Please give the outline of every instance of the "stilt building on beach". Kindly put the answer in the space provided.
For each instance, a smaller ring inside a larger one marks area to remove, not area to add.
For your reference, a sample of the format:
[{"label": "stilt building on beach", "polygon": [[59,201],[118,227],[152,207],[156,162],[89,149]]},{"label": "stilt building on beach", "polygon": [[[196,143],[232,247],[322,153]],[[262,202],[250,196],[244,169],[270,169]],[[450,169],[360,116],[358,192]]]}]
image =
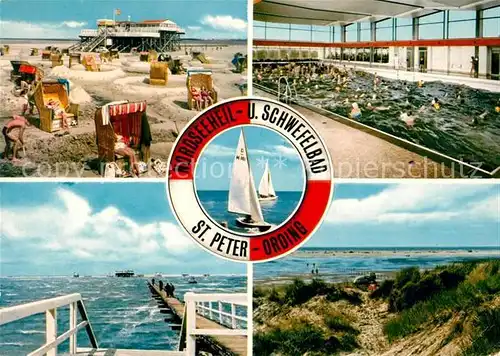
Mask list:
[{"label": "stilt building on beach", "polygon": [[101,19],[97,21],[97,29],[84,29],[79,33],[80,41],[69,49],[73,51],[91,52],[103,47],[109,50],[114,49],[120,52],[130,52],[134,47],[139,51],[146,51],[153,50],[160,52],[174,51],[180,48],[180,36],[186,32],[171,20],[145,20],[140,22],[124,21],[118,21],[106,19]]}]

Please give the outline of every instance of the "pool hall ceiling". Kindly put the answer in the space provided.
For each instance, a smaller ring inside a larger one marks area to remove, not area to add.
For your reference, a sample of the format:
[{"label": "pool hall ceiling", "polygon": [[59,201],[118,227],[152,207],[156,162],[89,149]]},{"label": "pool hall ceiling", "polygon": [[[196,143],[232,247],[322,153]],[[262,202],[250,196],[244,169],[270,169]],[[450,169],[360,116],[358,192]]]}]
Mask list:
[{"label": "pool hall ceiling", "polygon": [[465,10],[479,10],[500,5],[500,0],[372,0],[254,0],[254,20],[268,22],[313,25],[340,25],[364,21],[376,21],[390,17],[418,17],[442,10],[460,9]]}]

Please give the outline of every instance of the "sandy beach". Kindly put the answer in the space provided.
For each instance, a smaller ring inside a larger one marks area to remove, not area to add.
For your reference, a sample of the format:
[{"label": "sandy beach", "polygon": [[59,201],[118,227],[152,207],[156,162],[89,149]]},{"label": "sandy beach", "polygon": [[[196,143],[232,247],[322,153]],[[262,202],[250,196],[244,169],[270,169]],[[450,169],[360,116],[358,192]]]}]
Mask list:
[{"label": "sandy beach", "polygon": [[[146,100],[148,105],[147,113],[152,132],[153,142],[151,148],[151,157],[166,162],[177,133],[191,119],[199,112],[187,108],[186,74],[169,76],[168,86],[152,86],[148,84],[150,63],[139,61],[139,55],[120,54],[120,58],[101,65],[101,72],[87,72],[82,65],[75,65],[69,69],[69,56],[63,56],[63,66],[51,68],[51,61],[41,59],[41,55],[30,56],[31,48],[43,49],[47,46],[55,46],[62,50],[72,45],[72,42],[63,42],[9,43],[4,41],[1,45],[10,44],[10,52],[0,58],[0,119],[2,124],[14,114],[21,114],[24,99],[13,94],[14,83],[9,80],[12,60],[25,60],[42,68],[46,78],[64,78],[70,81],[70,102],[80,105],[79,126],[70,129],[69,135],[59,136],[57,132],[50,134],[32,126],[25,131],[26,155],[19,164],[13,165],[5,160],[0,160],[0,176],[52,176],[95,177],[99,176],[92,163],[97,157],[97,148],[95,137],[94,115],[97,107],[114,100]],[[212,70],[214,85],[218,93],[219,101],[242,95],[238,85],[246,79],[246,71],[242,73],[235,73],[231,61],[235,53],[240,52],[246,54],[246,46],[239,45],[220,47],[218,51],[212,42],[209,47],[187,47],[204,53],[210,63],[204,64],[185,52],[184,46],[180,52],[169,53],[173,58],[180,59],[185,68],[194,67]],[[151,169],[140,177],[158,178],[157,173]],[[0,150],[4,150],[5,142],[1,141]]]}]

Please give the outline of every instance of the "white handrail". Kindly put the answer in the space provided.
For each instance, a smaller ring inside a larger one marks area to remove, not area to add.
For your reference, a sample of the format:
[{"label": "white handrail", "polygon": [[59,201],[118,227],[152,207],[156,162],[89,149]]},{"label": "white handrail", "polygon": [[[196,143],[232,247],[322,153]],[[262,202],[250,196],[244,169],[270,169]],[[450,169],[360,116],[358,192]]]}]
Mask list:
[{"label": "white handrail", "polygon": [[[28,354],[28,356],[40,356],[44,355],[51,356],[57,356],[57,346],[69,338],[70,340],[70,353],[74,355],[77,351],[77,332],[81,329],[85,327],[90,341],[93,347],[97,349],[98,345],[94,335],[84,307],[81,295],[77,293],[39,301],[3,308],[0,309],[0,325],[2,325],[29,317],[36,314],[45,313],[46,317],[46,343],[34,351]],[[57,334],[57,308],[69,305],[69,329],[59,336]],[[77,310],[79,310],[83,321],[77,324]]]},{"label": "white handrail", "polygon": [[[185,311],[186,325],[186,351],[188,356],[194,356],[196,353],[196,335],[217,335],[240,336],[248,336],[248,329],[239,329],[236,321],[236,317],[241,318],[243,317],[236,316],[236,309],[235,305],[247,306],[247,295],[243,293],[225,294],[196,294],[192,292],[187,292],[184,297],[186,307]],[[225,314],[231,315],[233,328],[231,329],[226,328],[222,329],[198,329],[196,326],[196,317],[197,307],[204,302],[209,302],[211,307],[211,302],[218,302],[219,310],[203,307],[209,310],[212,316],[214,311],[219,314],[219,320],[222,321],[222,315]],[[222,302],[231,304],[232,313],[230,314],[222,311]]]},{"label": "white handrail", "polygon": [[46,312],[48,310],[55,309],[78,301],[82,299],[81,295],[77,293],[63,296],[39,301],[4,308],[0,309],[0,325],[2,325],[21,319],[37,314]]},{"label": "white handrail", "polygon": [[[220,310],[205,306],[202,304],[197,304],[197,308],[205,310],[209,312],[214,312],[217,314],[230,317],[233,318],[233,317],[238,320],[245,321],[247,321],[247,318],[242,316],[237,315]],[[231,304],[232,307],[235,304]],[[213,319],[213,317],[210,317],[210,319]],[[204,314],[205,316],[207,315],[205,314]]]}]

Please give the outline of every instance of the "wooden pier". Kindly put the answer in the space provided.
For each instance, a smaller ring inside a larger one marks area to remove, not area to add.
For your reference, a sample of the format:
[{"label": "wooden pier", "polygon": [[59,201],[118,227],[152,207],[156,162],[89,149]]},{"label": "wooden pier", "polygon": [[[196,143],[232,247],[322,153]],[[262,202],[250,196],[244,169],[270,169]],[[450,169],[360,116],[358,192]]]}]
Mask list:
[{"label": "wooden pier", "polygon": [[[216,349],[218,355],[236,355],[247,356],[248,352],[247,337],[242,335],[214,335],[210,336],[206,335],[199,335],[198,338],[212,349]],[[185,313],[186,307],[184,303],[173,297],[167,297],[166,292],[162,290],[159,290],[158,285],[153,285],[149,282],[148,282],[151,292],[165,304],[172,312],[175,316],[181,320],[182,324],[180,340],[181,345],[185,339],[186,326]],[[229,328],[196,313],[196,329],[219,330],[230,330]]]}]

